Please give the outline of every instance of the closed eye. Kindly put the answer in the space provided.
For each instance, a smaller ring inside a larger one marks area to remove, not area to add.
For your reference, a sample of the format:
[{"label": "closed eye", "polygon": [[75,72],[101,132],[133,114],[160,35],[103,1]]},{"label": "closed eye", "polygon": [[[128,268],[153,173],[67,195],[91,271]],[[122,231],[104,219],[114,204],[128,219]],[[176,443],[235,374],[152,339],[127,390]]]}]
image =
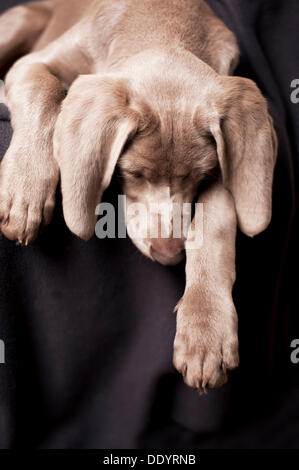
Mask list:
[{"label": "closed eye", "polygon": [[186,180],[190,179],[191,175],[191,171],[190,173],[186,174],[177,175],[177,178],[182,181],[188,181]]},{"label": "closed eye", "polygon": [[130,171],[126,170],[124,171],[123,169],[122,173],[124,177],[132,178],[136,179],[140,179],[144,176],[143,175],[141,172],[135,171]]},{"label": "closed eye", "polygon": [[131,173],[131,175],[132,176],[136,179],[141,179],[143,176],[141,172],[135,172]]}]

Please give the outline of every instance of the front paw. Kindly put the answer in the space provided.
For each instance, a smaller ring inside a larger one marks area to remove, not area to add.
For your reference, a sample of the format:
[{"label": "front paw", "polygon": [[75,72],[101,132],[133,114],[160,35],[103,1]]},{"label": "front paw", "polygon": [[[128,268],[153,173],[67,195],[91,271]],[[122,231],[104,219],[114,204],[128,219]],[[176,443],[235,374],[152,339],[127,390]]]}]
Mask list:
[{"label": "front paw", "polygon": [[198,292],[187,291],[177,307],[177,330],[174,345],[174,354],[173,363],[177,370],[182,373],[186,384],[202,392],[223,385],[227,380],[227,371],[235,369],[239,363],[237,327],[237,315],[231,297],[226,293],[221,296],[219,292],[209,296],[205,293],[203,297],[198,289]]},{"label": "front paw", "polygon": [[41,227],[47,225],[50,221],[52,217],[55,201],[55,193],[59,177],[58,166],[49,157],[41,158],[41,152],[34,154],[24,149],[17,148],[11,146],[4,157],[0,167],[0,216],[1,230],[8,239],[17,241],[18,243],[26,245],[35,239]]}]

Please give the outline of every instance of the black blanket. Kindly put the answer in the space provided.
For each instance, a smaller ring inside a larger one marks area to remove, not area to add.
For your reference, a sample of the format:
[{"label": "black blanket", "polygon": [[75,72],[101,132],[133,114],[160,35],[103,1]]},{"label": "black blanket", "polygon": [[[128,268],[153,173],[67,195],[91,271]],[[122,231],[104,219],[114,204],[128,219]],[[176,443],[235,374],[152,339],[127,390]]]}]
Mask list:
[{"label": "black blanket", "polygon": [[[54,221],[29,248],[20,247],[0,236],[0,339],[5,341],[6,363],[0,365],[0,448],[76,448],[299,447],[299,411],[298,388],[299,365],[290,361],[292,339],[299,338],[298,303],[298,230],[296,226],[295,209],[299,146],[299,104],[291,103],[291,81],[299,76],[299,4],[297,0],[209,0],[209,4],[237,36],[241,51],[241,62],[236,74],[254,79],[268,100],[279,138],[279,153],[274,186],[273,219],[267,231],[253,239],[237,234],[237,278],[234,295],[240,321],[240,344],[241,366],[233,375],[229,386],[202,396],[186,387],[172,366],[172,347],[175,329],[175,316],[172,311],[184,288],[184,266],[165,268],[144,258],[128,240],[100,240],[95,237],[86,244],[73,236],[64,225],[59,196]],[[0,157],[4,155],[12,135],[6,107],[0,105]],[[119,189],[115,180],[104,198],[115,202]],[[21,2],[1,0],[0,10]]]}]

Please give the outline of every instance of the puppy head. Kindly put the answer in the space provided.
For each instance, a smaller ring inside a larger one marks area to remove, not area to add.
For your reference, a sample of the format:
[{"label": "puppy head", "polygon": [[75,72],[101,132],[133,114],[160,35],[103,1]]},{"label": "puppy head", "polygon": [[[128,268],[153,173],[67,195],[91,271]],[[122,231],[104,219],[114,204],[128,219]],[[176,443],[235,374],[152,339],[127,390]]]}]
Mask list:
[{"label": "puppy head", "polygon": [[146,255],[162,264],[169,265],[178,263],[184,257],[184,245],[187,234],[187,224],[190,219],[190,210],[197,194],[198,188],[202,180],[211,173],[218,163],[216,146],[212,136],[202,129],[196,127],[195,117],[192,109],[177,109],[171,105],[170,109],[157,110],[148,112],[144,127],[139,129],[134,137],[125,148],[118,164],[127,205],[127,227],[129,235],[138,248]]},{"label": "puppy head", "polygon": [[[146,232],[141,229],[142,237],[135,237],[130,228],[132,214],[127,215],[128,232],[135,243],[144,254],[164,264],[176,264],[182,257],[185,239],[184,234],[179,238],[174,236],[174,214],[171,207],[182,208],[183,204],[193,202],[203,178],[219,166],[225,186],[234,197],[239,226],[245,234],[254,235],[266,228],[271,218],[271,202],[272,180],[276,154],[276,138],[265,100],[253,82],[239,78],[218,76],[210,67],[190,55],[182,59],[176,56],[171,58],[171,64],[164,58],[158,63],[156,55],[152,67],[145,67],[142,59],[131,65],[129,73],[124,72],[119,76],[82,76],[72,85],[57,122],[54,138],[54,153],[60,167],[64,214],[67,225],[75,234],[87,240],[93,233],[95,224],[95,208],[111,179],[115,166],[119,165],[128,204],[137,203],[146,208],[146,217],[137,219],[140,226],[146,225]],[[163,212],[159,209],[166,206],[171,208]]]}]

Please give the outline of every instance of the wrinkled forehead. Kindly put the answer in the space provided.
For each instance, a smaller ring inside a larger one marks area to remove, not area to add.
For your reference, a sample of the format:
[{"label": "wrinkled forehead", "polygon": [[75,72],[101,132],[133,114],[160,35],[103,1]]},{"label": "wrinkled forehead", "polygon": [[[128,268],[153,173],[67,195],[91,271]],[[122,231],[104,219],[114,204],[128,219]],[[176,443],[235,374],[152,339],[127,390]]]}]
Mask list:
[{"label": "wrinkled forehead", "polygon": [[177,114],[169,118],[161,119],[158,126],[148,134],[142,132],[136,136],[124,152],[120,160],[119,165],[125,175],[139,176],[152,181],[175,179],[176,178],[198,177],[200,173],[204,174],[216,166],[217,162],[216,150],[214,141],[207,131],[202,128],[197,129],[191,115],[180,116]]}]

